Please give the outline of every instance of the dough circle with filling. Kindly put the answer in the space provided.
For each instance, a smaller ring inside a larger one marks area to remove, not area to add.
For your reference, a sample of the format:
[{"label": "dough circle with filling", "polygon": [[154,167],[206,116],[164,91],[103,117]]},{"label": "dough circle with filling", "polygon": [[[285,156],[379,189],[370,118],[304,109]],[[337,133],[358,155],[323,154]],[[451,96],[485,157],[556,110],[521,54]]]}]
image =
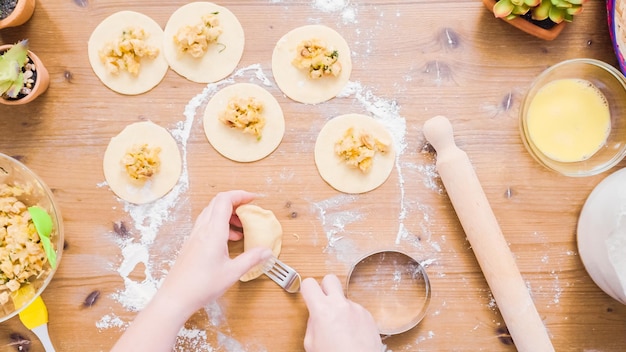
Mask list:
[{"label": "dough circle with filling", "polygon": [[[249,83],[238,83],[224,88],[217,92],[208,102],[203,119],[204,130],[208,140],[215,149],[225,157],[238,162],[250,162],[259,160],[271,154],[278,146],[282,140],[285,129],[285,123],[282,110],[276,99],[265,89],[257,85]],[[219,116],[227,107],[229,100],[234,97],[246,98],[253,97],[261,101],[263,105],[262,115],[265,119],[265,125],[262,130],[260,139],[253,135],[228,126],[219,120]]]},{"label": "dough circle with filling", "polygon": [[[242,224],[244,236],[244,252],[256,247],[265,247],[271,249],[274,257],[278,257],[281,251],[282,241],[282,227],[272,211],[264,209],[258,206],[250,204],[245,204],[240,206],[236,209],[236,213]],[[252,280],[263,274],[263,263],[254,267],[241,277],[239,281],[246,282]]]},{"label": "dough circle with filling", "polygon": [[[323,25],[309,25],[293,29],[281,38],[277,43],[273,51],[272,60],[272,73],[277,84],[284,94],[293,100],[307,104],[317,104],[331,99],[341,92],[349,80],[352,68],[351,55],[350,49],[345,39],[336,31]],[[338,50],[338,61],[341,65],[341,70],[338,77],[323,77],[316,79],[308,78],[306,70],[295,67],[292,62],[297,55],[297,47],[303,40],[310,40],[316,38],[322,40],[330,50]]]},{"label": "dough circle with filling", "polygon": [[[368,116],[359,114],[348,114],[338,116],[328,121],[321,130],[317,138],[314,151],[315,162],[321,177],[331,186],[337,190],[346,193],[355,194],[368,192],[382,185],[389,176],[395,164],[395,154],[392,136],[381,123]],[[374,154],[372,166],[367,172],[363,172],[357,168],[348,166],[335,152],[335,144],[344,137],[345,133],[350,128],[364,131],[388,146],[388,151],[384,154],[378,151]]]},{"label": "dough circle with filling", "polygon": [[[169,192],[177,183],[182,171],[182,162],[177,143],[172,136],[165,128],[161,127],[150,121],[132,123],[126,127],[116,136],[111,139],[104,154],[103,167],[105,178],[112,191],[123,200],[136,204],[148,203],[160,198]],[[160,163],[159,171],[144,182],[135,180],[129,176],[122,162],[124,156],[133,146],[146,144],[150,147],[161,147],[159,155]]]},{"label": "dough circle with filling", "polygon": [[[163,54],[163,30],[153,19],[143,14],[132,11],[121,11],[111,15],[103,20],[93,31],[88,42],[88,53],[89,61],[94,72],[104,85],[116,92],[127,95],[135,95],[144,93],[150,90],[160,83],[167,72],[169,66]],[[154,58],[141,58],[139,72],[136,76],[122,69],[117,75],[109,73],[100,59],[99,52],[107,43],[116,40],[125,29],[131,27],[140,27],[147,33],[146,44],[159,49],[159,54]]]},{"label": "dough circle with filling", "polygon": [[[226,8],[210,2],[192,2],[181,7],[172,14],[167,23],[164,30],[164,40],[163,45],[165,57],[171,68],[180,75],[191,81],[201,83],[212,83],[224,78],[233,72],[243,55],[245,40],[244,31],[242,26],[234,14]],[[194,26],[202,21],[202,16],[217,12],[219,23],[223,31],[219,36],[217,42],[209,45],[206,53],[201,57],[197,58],[185,53],[180,53],[173,39],[180,28],[187,26]]]}]

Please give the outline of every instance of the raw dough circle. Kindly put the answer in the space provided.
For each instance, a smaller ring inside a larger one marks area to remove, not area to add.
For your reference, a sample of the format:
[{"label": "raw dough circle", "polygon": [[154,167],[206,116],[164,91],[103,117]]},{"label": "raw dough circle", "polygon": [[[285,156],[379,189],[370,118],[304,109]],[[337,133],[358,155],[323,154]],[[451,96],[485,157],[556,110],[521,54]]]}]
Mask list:
[{"label": "raw dough circle", "polygon": [[[265,89],[257,85],[249,83],[239,83],[224,88],[217,92],[207,104],[203,120],[204,130],[208,140],[215,149],[225,157],[238,162],[250,162],[259,160],[271,154],[279,145],[283,137],[285,129],[285,123],[282,110],[276,99]],[[262,131],[260,141],[253,135],[245,133],[237,129],[229,127],[219,120],[220,113],[224,111],[230,99],[237,96],[243,98],[253,97],[260,100],[263,104],[263,115],[267,121]]]},{"label": "raw dough circle", "polygon": [[[389,176],[395,164],[395,151],[393,147],[393,140],[391,135],[382,124],[369,116],[357,114],[348,114],[334,117],[324,125],[317,138],[314,153],[316,165],[321,176],[327,183],[338,191],[354,194],[368,192],[382,185]],[[374,157],[371,169],[366,173],[347,165],[334,151],[335,143],[343,137],[347,129],[352,127],[362,129],[389,146],[388,152],[384,154],[377,152]]]},{"label": "raw dough circle", "polygon": [[[588,197],[580,213],[577,229],[577,244],[580,257],[587,271],[595,283],[606,293],[623,304],[626,304],[626,274],[624,270],[626,261],[623,256],[626,248],[626,186],[626,169],[621,169],[608,176],[595,187]],[[621,276],[616,269],[622,267]]]},{"label": "raw dough circle", "polygon": [[[349,80],[352,68],[350,48],[344,38],[337,31],[322,25],[307,25],[292,30],[282,37],[275,46],[272,57],[272,72],[277,84],[284,94],[295,101],[307,104],[317,104],[331,99],[341,92]],[[309,79],[305,70],[296,68],[291,62],[296,56],[297,47],[302,41],[317,38],[325,42],[328,47],[338,51],[339,55],[338,60],[341,64],[342,69],[338,77],[324,77],[317,79]]]},{"label": "raw dough circle", "polygon": [[[176,10],[169,19],[164,30],[164,40],[163,44],[165,57],[171,68],[180,75],[194,82],[203,83],[215,82],[226,77],[234,71],[242,56],[244,49],[245,39],[243,27],[233,13],[226,8],[210,2],[194,2],[185,5]],[[203,15],[218,12],[218,17],[223,31],[218,40],[219,45],[215,43],[209,45],[208,50],[201,58],[195,58],[187,54],[179,54],[173,38],[180,28],[189,25],[194,25],[200,22]]]},{"label": "raw dough circle", "polygon": [[[129,202],[137,204],[148,203],[160,198],[169,192],[177,183],[182,171],[182,162],[177,143],[172,136],[165,128],[161,127],[150,121],[134,123],[125,127],[123,131],[111,139],[104,154],[103,166],[105,178],[109,186],[116,195]],[[159,155],[161,163],[160,170],[145,182],[138,182],[130,177],[121,161],[123,157],[130,148],[138,144],[147,144],[151,147],[161,147]]]},{"label": "raw dough circle", "polygon": [[[127,95],[135,95],[145,93],[159,84],[167,72],[169,66],[163,54],[163,30],[153,19],[141,13],[130,11],[121,11],[111,15],[102,21],[93,31],[88,42],[88,55],[91,66],[94,72],[104,85],[116,92]],[[147,35],[146,44],[159,48],[159,54],[153,59],[142,59],[138,75],[134,76],[126,71],[120,71],[118,75],[110,74],[100,60],[99,52],[105,44],[114,40],[129,26],[137,26],[143,28]]]}]

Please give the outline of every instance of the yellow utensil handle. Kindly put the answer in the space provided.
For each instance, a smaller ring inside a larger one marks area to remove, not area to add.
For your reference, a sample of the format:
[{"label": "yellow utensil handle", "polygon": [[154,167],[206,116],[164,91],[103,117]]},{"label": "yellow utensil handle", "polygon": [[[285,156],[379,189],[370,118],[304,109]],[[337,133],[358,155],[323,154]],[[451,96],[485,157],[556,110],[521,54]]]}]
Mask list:
[{"label": "yellow utensil handle", "polygon": [[48,313],[47,308],[44,303],[41,297],[39,295],[33,302],[19,313],[19,317],[22,322],[27,328],[31,330],[36,327],[48,323]]}]

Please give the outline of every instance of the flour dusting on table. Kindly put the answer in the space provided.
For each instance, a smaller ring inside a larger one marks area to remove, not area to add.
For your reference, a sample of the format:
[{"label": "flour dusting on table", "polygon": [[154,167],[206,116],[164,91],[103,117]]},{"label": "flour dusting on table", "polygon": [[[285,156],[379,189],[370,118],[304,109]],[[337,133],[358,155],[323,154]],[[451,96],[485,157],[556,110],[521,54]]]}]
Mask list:
[{"label": "flour dusting on table", "polygon": [[315,9],[323,12],[330,13],[334,13],[341,12],[341,17],[344,23],[355,23],[358,21],[356,20],[357,10],[356,5],[349,0],[314,0],[312,6]]},{"label": "flour dusting on table", "polygon": [[114,314],[108,314],[104,316],[96,323],[96,327],[99,329],[106,329],[115,327],[117,328],[124,329],[128,326],[128,322],[123,321],[120,317]]},{"label": "flour dusting on table", "polygon": [[188,329],[184,327],[179,331],[177,338],[177,342],[174,351],[178,352],[193,351],[213,352],[216,351],[211,345],[206,342],[207,338],[207,334],[206,331],[198,329]]}]

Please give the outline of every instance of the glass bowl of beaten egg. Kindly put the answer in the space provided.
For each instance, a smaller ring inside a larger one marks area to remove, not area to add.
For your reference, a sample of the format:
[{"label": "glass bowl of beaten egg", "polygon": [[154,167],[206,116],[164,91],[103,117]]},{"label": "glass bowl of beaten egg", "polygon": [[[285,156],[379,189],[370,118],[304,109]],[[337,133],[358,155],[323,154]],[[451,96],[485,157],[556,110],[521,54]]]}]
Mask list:
[{"label": "glass bowl of beaten egg", "polygon": [[626,156],[626,80],[620,71],[607,63],[594,59],[581,58],[563,61],[552,66],[543,72],[534,80],[523,101],[520,113],[520,128],[523,141],[530,154],[541,164],[549,169],[570,177],[581,177],[599,174],[615,166]]}]

